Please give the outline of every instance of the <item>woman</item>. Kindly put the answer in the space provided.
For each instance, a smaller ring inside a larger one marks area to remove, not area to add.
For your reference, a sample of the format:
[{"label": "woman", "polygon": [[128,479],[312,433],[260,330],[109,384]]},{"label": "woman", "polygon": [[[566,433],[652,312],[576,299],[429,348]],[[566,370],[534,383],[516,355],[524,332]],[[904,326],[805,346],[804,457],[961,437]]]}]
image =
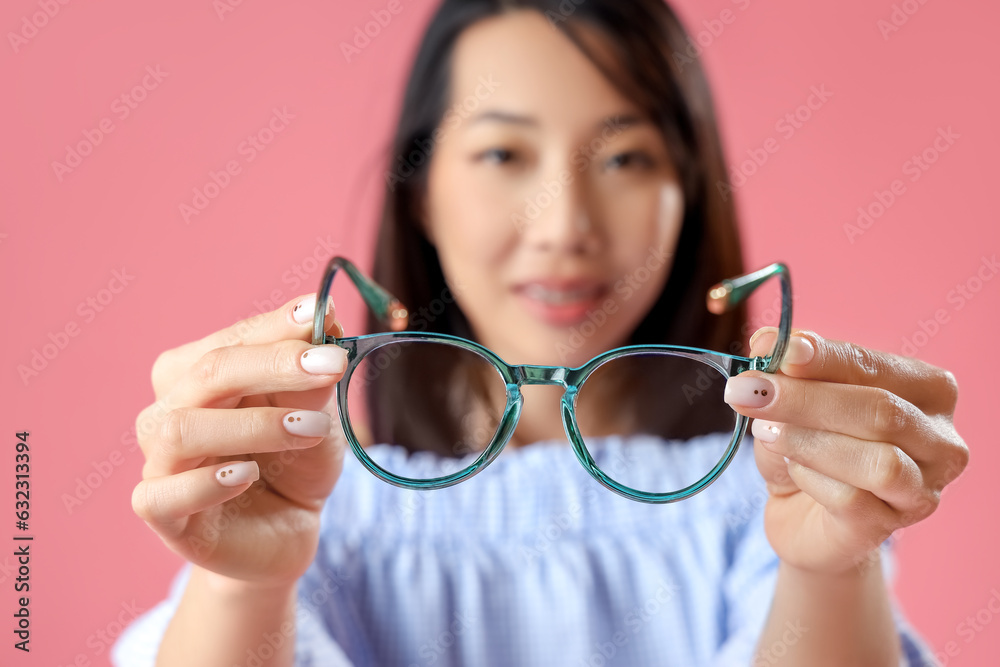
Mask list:
[{"label": "woman", "polygon": [[[136,513],[190,564],[165,603],[139,621],[115,649],[118,663],[167,665],[354,664],[718,664],[893,665],[923,661],[922,645],[893,610],[883,577],[880,546],[893,530],[922,520],[936,508],[941,489],[963,470],[969,453],[951,424],[957,388],[950,372],[798,330],[778,374],[749,371],[729,381],[724,400],[753,421],[754,441],[708,491],[674,506],[633,504],[596,486],[566,452],[559,415],[560,387],[525,387],[524,411],[504,456],[470,482],[418,495],[384,484],[347,456],[331,398],[348,360],[340,347],[309,345],[315,297],[306,296],[260,318],[163,353],[152,370],[157,402],[140,415],[163,426],[141,442],[147,461],[132,500]],[[633,343],[672,343],[739,352],[744,336],[742,310],[720,318],[704,313],[704,292],[719,279],[742,273],[734,213],[715,187],[727,180],[707,88],[697,63],[674,63],[687,42],[675,16],[658,0],[588,0],[579,4],[541,0],[463,0],[444,2],[428,28],[407,89],[389,173],[373,276],[418,314],[410,326],[471,338],[513,363],[575,366],[610,348]],[[430,373],[391,363],[367,385],[372,442],[398,442],[417,432],[472,432],[483,414],[420,399],[429,394]],[[763,328],[750,341],[751,357],[769,353],[776,332]],[[457,441],[415,437],[416,446],[444,457]],[[619,407],[647,401],[640,385],[625,385]],[[583,337],[581,323],[598,310],[606,317]],[[620,416],[593,410],[597,429]],[[658,402],[661,411],[684,416],[684,406]],[[326,331],[343,334],[331,306]]]}]

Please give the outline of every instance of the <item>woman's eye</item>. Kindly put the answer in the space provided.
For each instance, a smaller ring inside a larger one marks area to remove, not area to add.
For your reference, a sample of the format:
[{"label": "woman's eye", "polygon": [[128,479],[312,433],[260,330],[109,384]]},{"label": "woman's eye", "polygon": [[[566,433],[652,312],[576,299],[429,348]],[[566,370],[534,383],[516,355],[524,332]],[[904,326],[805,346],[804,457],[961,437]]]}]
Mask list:
[{"label": "woman's eye", "polygon": [[499,165],[511,162],[515,158],[513,151],[502,148],[492,148],[478,154],[477,158],[481,161]]},{"label": "woman's eye", "polygon": [[642,151],[629,151],[614,155],[605,162],[605,169],[618,169],[626,167],[636,167],[647,168],[653,165],[653,160],[648,154]]}]

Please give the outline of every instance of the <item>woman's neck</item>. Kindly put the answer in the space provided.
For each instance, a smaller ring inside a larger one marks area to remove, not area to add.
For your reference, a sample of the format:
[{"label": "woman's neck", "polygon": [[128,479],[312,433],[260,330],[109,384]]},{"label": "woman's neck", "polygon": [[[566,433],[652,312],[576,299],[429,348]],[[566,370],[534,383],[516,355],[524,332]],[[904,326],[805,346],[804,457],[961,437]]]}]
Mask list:
[{"label": "woman's neck", "polygon": [[[515,432],[508,446],[521,446],[541,441],[560,440],[566,441],[566,436],[561,417],[561,401],[565,390],[559,386],[522,386],[523,403],[522,412]],[[578,425],[584,434],[605,435],[612,432],[626,433],[629,427],[626,420],[627,410],[623,410],[621,405],[615,403],[615,397],[599,395],[593,391],[579,396],[577,408],[577,417]]]},{"label": "woman's neck", "polygon": [[525,386],[520,389],[524,398],[522,411],[517,427],[508,447],[516,447],[543,441],[556,440],[565,440],[566,436],[561,419],[561,401],[564,391],[562,387],[541,385],[543,386]]}]

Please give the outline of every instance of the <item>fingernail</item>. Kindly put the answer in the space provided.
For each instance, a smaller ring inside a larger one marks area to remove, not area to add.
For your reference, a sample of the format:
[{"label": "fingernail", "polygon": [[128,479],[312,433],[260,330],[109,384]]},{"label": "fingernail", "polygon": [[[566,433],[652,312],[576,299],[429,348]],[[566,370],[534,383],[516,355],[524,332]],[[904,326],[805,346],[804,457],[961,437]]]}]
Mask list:
[{"label": "fingernail", "polygon": [[751,351],[760,356],[769,354],[777,338],[777,329],[770,327],[764,327],[756,331],[751,337],[749,342]]},{"label": "fingernail", "polygon": [[232,487],[255,481],[259,479],[259,465],[254,461],[247,461],[245,462],[231,462],[220,468],[216,472],[216,478],[222,486]]},{"label": "fingernail", "polygon": [[753,435],[758,439],[766,443],[774,443],[782,431],[777,423],[765,420],[758,419],[754,419],[751,429]]},{"label": "fingernail", "polygon": [[808,339],[801,336],[792,336],[790,340],[788,348],[782,362],[784,364],[804,365],[810,362],[813,358],[815,354],[815,349],[812,343]]},{"label": "fingernail", "polygon": [[314,374],[336,374],[341,373],[346,369],[347,361],[347,355],[346,350],[334,345],[315,346],[302,354],[300,364],[305,371]]},{"label": "fingernail", "polygon": [[[313,322],[317,296],[315,293],[302,299],[292,310],[292,315],[295,322],[299,324],[304,324]],[[328,298],[326,314],[330,312],[333,301]]]},{"label": "fingernail", "polygon": [[315,437],[324,437],[330,434],[331,421],[330,416],[324,412],[314,411],[298,411],[287,414],[282,421],[283,425],[290,434],[298,436]]},{"label": "fingernail", "polygon": [[762,408],[770,403],[774,395],[774,387],[769,380],[759,377],[736,376],[728,379],[724,393],[724,401],[729,404],[750,408]]}]

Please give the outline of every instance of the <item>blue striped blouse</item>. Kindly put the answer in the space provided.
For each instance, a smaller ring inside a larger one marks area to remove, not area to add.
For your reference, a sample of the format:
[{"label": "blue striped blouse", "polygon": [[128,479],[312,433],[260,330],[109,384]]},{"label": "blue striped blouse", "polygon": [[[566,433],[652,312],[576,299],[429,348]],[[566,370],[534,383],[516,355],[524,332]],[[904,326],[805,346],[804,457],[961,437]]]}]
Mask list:
[{"label": "blue striped blouse", "polygon": [[[763,508],[768,494],[754,463],[751,438],[747,438],[728,470],[705,491],[685,501],[668,505],[647,505],[622,498],[603,488],[587,474],[564,443],[541,443],[504,451],[492,465],[469,481],[438,491],[407,491],[379,481],[348,453],[342,476],[324,508],[320,543],[315,561],[300,582],[295,643],[296,666],[367,665],[415,667],[470,665],[601,667],[610,665],[749,666],[773,596],[778,560],[763,530]],[[708,438],[666,448],[635,440],[608,439],[594,455],[601,468],[609,469],[617,462],[662,471],[706,465],[706,457],[717,456],[718,443]],[[117,667],[151,667],[163,633],[179,601],[190,569],[185,565],[175,579],[167,599],[136,620],[113,647],[112,660]],[[903,665],[933,665],[933,657],[893,603],[904,652]],[[406,458],[401,449],[380,445],[386,466],[413,476],[436,469],[437,459],[427,454]],[[248,647],[242,665],[253,667],[287,639],[279,633]],[[788,646],[776,645],[753,665],[778,664]],[[792,643],[811,629],[790,624],[784,638]],[[893,567],[887,545],[882,545],[888,577]]]}]

